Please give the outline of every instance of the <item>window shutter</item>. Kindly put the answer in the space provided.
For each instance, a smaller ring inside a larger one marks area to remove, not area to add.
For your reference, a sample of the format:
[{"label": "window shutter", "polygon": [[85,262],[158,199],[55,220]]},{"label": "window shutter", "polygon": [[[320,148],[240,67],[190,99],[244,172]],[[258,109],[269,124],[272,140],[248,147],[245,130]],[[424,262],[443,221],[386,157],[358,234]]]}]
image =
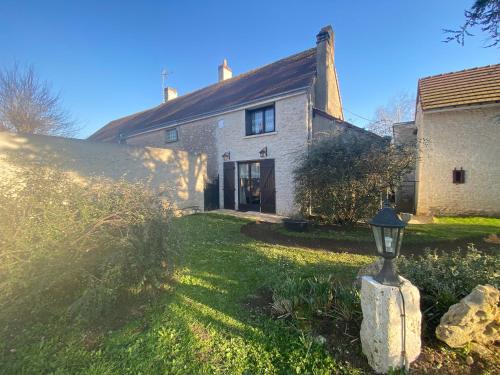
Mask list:
[{"label": "window shutter", "polygon": [[275,164],[274,159],[264,159],[260,161],[261,195],[261,211],[265,213],[276,213],[276,202],[275,179]]},{"label": "window shutter", "polygon": [[246,110],[248,111],[244,112],[246,113],[246,121],[245,119],[246,126],[245,135],[251,135],[251,111]]}]

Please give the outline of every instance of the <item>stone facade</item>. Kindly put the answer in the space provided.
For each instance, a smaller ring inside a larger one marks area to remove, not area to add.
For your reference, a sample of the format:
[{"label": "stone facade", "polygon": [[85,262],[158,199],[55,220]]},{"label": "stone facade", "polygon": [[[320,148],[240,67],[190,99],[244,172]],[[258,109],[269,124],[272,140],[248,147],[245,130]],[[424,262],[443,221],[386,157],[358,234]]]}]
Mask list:
[{"label": "stone facade", "polygon": [[[417,166],[417,214],[428,215],[483,215],[500,216],[500,201],[499,197],[500,175],[500,104],[468,107],[437,111],[424,111],[418,104],[415,123],[418,130],[419,153],[420,159]],[[452,183],[452,173],[455,168],[465,170],[465,183]]]},{"label": "stone facade", "polygon": [[4,182],[12,178],[14,184],[18,183],[17,172],[26,166],[39,166],[56,167],[71,174],[76,179],[84,183],[87,178],[93,176],[102,176],[116,180],[123,178],[129,181],[147,181],[153,190],[161,190],[178,209],[193,206],[203,207],[204,201],[203,193],[206,170],[206,156],[202,154],[196,156],[184,151],[161,148],[145,148],[114,144],[93,142],[81,140],[57,137],[37,135],[19,135],[0,131],[0,179]]},{"label": "stone facade", "polygon": [[217,159],[216,136],[217,121],[212,117],[171,127],[177,129],[178,140],[174,142],[168,142],[165,129],[133,136],[127,138],[127,144],[137,146],[147,146],[161,148],[167,148],[173,150],[181,150],[193,154],[205,154],[207,157],[207,175],[204,177],[210,180],[217,176],[218,172]]},{"label": "stone facade", "polygon": [[[307,91],[293,96],[283,98],[270,102],[258,103],[250,108],[275,104],[275,132],[249,136],[245,134],[246,108],[229,112],[199,120],[178,125],[178,141],[167,143],[164,129],[127,138],[127,144],[134,145],[160,147],[167,147],[173,150],[181,150],[193,153],[201,152],[207,155],[208,159],[206,180],[213,180],[219,175],[220,195],[220,206],[223,207],[223,161],[222,154],[229,150],[231,157],[230,161],[236,162],[260,160],[259,150],[267,146],[268,154],[267,158],[275,159],[276,209],[278,214],[287,215],[296,212],[294,201],[293,180],[292,171],[294,167],[296,158],[307,150],[309,126],[309,103]],[[238,199],[236,190],[236,208]],[[234,186],[238,186],[237,179]]]},{"label": "stone facade", "polygon": [[[415,213],[416,204],[415,200],[416,188],[416,173],[414,169],[404,177],[396,192],[395,198],[396,208],[399,212],[410,213]],[[396,146],[403,146],[416,147],[417,139],[417,129],[414,121],[411,122],[397,123],[393,125],[393,141]],[[414,152],[419,152],[416,148]]]},{"label": "stone facade", "polygon": [[[290,215],[297,211],[294,201],[294,188],[292,172],[295,166],[297,158],[307,151],[309,122],[308,99],[307,92],[302,94],[274,101],[275,109],[275,132],[249,136],[245,136],[245,111],[239,111],[217,117],[216,122],[222,121],[223,125],[217,127],[218,168],[222,177],[223,160],[221,156],[224,152],[229,151],[231,156],[231,161],[238,162],[256,160],[261,160],[259,151],[266,147],[268,153],[267,158],[275,159],[276,213],[282,215]],[[221,208],[223,204],[223,186],[221,182],[220,198]],[[236,210],[238,200],[236,190]],[[235,186],[239,186],[236,179]]]},{"label": "stone facade", "polygon": [[[203,106],[203,112],[169,121],[160,113],[161,121],[156,118],[155,130],[148,131],[147,123],[153,121],[149,116],[137,117],[137,124],[141,126],[134,132],[133,125],[123,133],[123,140],[129,145],[163,147],[176,151],[184,151],[195,155],[201,153],[207,156],[207,169],[204,182],[212,182],[219,178],[220,195],[220,206],[223,207],[223,154],[230,153],[230,161],[235,163],[235,203],[238,210],[238,162],[261,161],[260,151],[267,147],[267,154],[265,158],[274,160],[276,207],[276,214],[289,215],[297,212],[294,196],[293,172],[297,159],[305,153],[317,133],[313,134],[313,107],[321,111],[332,118],[343,120],[342,106],[334,61],[334,35],[331,26],[323,27],[317,37],[315,51],[311,50],[307,52],[310,57],[311,52],[315,54],[316,66],[308,66],[311,79],[301,82],[301,86],[291,89],[286,89],[285,82],[280,83],[277,92],[275,87],[266,87],[266,82],[251,82],[250,90],[254,85],[262,85],[264,94],[270,88],[272,95],[248,99],[246,91],[240,88],[231,94],[248,100],[217,108],[205,108],[203,99],[188,105]],[[273,105],[275,110],[275,132],[246,136],[247,111]],[[349,131],[356,127],[340,125],[330,118],[320,124],[318,119],[315,126],[329,131],[342,129]],[[219,67],[219,85],[212,87],[224,89],[222,81],[237,82],[238,78],[228,79],[231,75],[225,59],[223,64]],[[177,140],[169,143],[166,135],[173,129],[177,129]],[[295,69],[291,72],[301,78],[303,74]],[[271,196],[272,188],[268,187],[266,198]],[[174,100],[169,108],[175,113]],[[273,211],[272,204],[268,204],[267,210]],[[275,74],[278,78],[282,75],[278,70]],[[175,100],[182,104],[182,96]],[[114,127],[121,119],[111,123]]]}]

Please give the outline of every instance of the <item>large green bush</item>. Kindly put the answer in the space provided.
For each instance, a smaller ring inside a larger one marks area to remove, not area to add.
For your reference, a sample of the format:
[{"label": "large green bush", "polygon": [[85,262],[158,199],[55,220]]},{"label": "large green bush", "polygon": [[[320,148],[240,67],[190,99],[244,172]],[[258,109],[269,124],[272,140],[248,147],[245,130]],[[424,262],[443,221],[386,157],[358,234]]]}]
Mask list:
[{"label": "large green bush", "polygon": [[142,183],[113,182],[102,178],[96,178],[84,181],[57,170],[41,168],[28,168],[23,171],[22,181],[15,184],[3,181],[0,194],[0,324],[7,321],[11,323],[21,318],[34,320],[52,316],[68,315],[85,320],[95,320],[112,311],[118,301],[128,293],[159,287],[166,275],[171,248],[169,236],[170,228],[170,215],[168,207]]},{"label": "large green bush", "polygon": [[433,332],[433,328],[438,324],[442,315],[447,312],[450,306],[458,302],[467,295],[479,284],[491,284],[498,288],[500,284],[500,257],[495,254],[486,254],[479,251],[471,244],[467,251],[441,252],[439,253],[428,251],[422,256],[401,257],[398,262],[400,273],[417,286],[421,292],[421,300],[424,319],[429,332]]},{"label": "large green bush", "polygon": [[309,153],[303,156],[294,172],[296,200],[304,215],[311,213],[316,217],[328,223],[341,224],[348,224],[353,223],[361,219],[373,216],[380,204],[380,197],[388,190],[393,190],[399,183],[404,175],[411,170],[415,162],[416,154],[410,146],[396,147],[381,139],[351,137],[346,135],[339,135],[326,138],[312,145]]}]

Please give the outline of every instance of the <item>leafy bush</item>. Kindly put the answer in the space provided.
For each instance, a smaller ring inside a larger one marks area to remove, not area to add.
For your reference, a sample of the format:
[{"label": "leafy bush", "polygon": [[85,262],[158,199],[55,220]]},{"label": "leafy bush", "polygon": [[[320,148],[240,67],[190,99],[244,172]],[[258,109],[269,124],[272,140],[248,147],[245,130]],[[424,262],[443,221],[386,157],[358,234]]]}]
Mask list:
[{"label": "leafy bush", "polygon": [[400,257],[399,262],[399,271],[420,289],[423,316],[430,333],[438,323],[442,315],[447,312],[450,306],[458,302],[467,295],[479,284],[491,284],[498,288],[500,284],[500,259],[496,254],[491,255],[485,254],[478,250],[471,244],[466,252],[455,251],[450,253],[444,252],[439,253],[428,251],[422,256]]},{"label": "leafy bush", "polygon": [[311,213],[327,223],[336,224],[348,224],[356,222],[360,219],[373,216],[379,205],[381,194],[397,186],[404,175],[409,172],[414,164],[416,155],[413,148],[409,146],[395,146],[382,141],[355,138],[344,135],[325,138],[314,144],[308,154],[303,156],[294,172],[296,200],[304,215]]},{"label": "leafy bush", "polygon": [[79,179],[59,171],[42,168],[27,168],[22,176],[22,182],[15,185],[4,180],[1,187],[0,203],[0,321],[14,320],[24,313],[31,319],[70,313],[77,318],[87,320],[97,319],[112,311],[118,300],[132,290],[138,291],[160,287],[161,280],[165,277],[171,248],[168,241],[170,230],[170,211],[157,196],[151,192],[141,183],[113,182],[100,178],[89,179],[86,184]]},{"label": "leafy bush", "polygon": [[354,287],[345,285],[333,280],[331,276],[327,277],[299,278],[294,279],[290,278],[285,279],[278,287],[273,290],[273,298],[272,309],[275,315],[281,318],[291,317],[298,318],[315,315],[332,317],[337,320],[358,324],[360,324],[362,317],[359,290]]}]

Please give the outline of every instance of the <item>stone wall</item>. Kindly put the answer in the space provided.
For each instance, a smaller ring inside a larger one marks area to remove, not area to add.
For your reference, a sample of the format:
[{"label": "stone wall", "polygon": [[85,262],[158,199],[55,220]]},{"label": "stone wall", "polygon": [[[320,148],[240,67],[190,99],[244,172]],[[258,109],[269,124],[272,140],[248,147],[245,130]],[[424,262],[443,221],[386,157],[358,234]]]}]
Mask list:
[{"label": "stone wall", "polygon": [[314,111],[312,123],[312,140],[317,141],[326,138],[340,136],[345,136],[378,141],[382,140],[382,138],[370,132],[346,122],[335,118],[325,113],[321,114],[315,109]]},{"label": "stone wall", "polygon": [[[223,207],[223,186],[222,182],[223,160],[221,156],[224,152],[229,151],[233,162],[257,160],[261,160],[259,151],[266,147],[268,153],[267,158],[275,160],[276,209],[276,213],[282,215],[290,215],[298,211],[294,201],[294,193],[293,172],[297,159],[307,150],[309,115],[307,93],[275,101],[275,132],[249,136],[245,135],[245,110],[237,111],[216,117],[216,122],[222,121],[223,125],[217,127],[216,135],[218,154],[217,160],[221,178],[220,191],[221,207]],[[238,186],[236,168],[235,179],[235,186]],[[238,202],[237,188],[235,201]]]},{"label": "stone wall", "polygon": [[[268,150],[267,158],[275,159],[276,213],[284,215],[295,213],[297,209],[294,203],[293,171],[296,158],[307,150],[309,117],[308,94],[304,92],[295,95],[267,102],[257,103],[248,109],[269,105],[275,103],[275,132],[250,136],[246,136],[246,109],[240,109],[194,121],[178,125],[178,141],[166,143],[166,130],[164,129],[127,138],[127,144],[144,146],[165,147],[175,150],[184,150],[193,153],[202,152],[208,156],[207,169],[208,179],[211,180],[220,175],[220,206],[223,207],[223,153],[230,152],[232,162],[260,160],[259,151],[266,146]],[[238,186],[237,173],[235,173],[235,186]],[[235,199],[237,210],[238,194],[237,189]]]},{"label": "stone wall", "polygon": [[[500,216],[500,105],[477,107],[473,109],[460,109],[438,112],[422,112],[421,108],[417,106],[416,122],[418,130],[418,138],[421,151],[421,158],[417,167],[417,210],[417,214],[452,215],[485,215]],[[452,172],[456,168],[465,170],[465,184],[453,184],[452,179]]]},{"label": "stone wall", "polygon": [[71,174],[77,179],[84,181],[91,176],[102,176],[114,179],[123,178],[130,181],[148,181],[152,189],[157,190],[165,187],[167,197],[174,203],[177,208],[182,208],[196,205],[203,209],[204,201],[203,191],[206,172],[206,156],[202,154],[198,156],[180,150],[152,148],[144,148],[105,143],[97,143],[83,140],[37,135],[19,135],[0,131],[0,179],[14,178],[13,183],[16,183],[16,172],[25,166],[41,165],[59,168]]},{"label": "stone wall", "polygon": [[217,122],[212,118],[208,118],[201,120],[186,123],[175,127],[178,133],[178,140],[174,142],[167,142],[165,129],[137,135],[136,136],[128,137],[126,141],[128,145],[132,145],[144,147],[149,146],[147,147],[167,148],[171,150],[181,151],[185,151],[193,155],[201,153],[207,155],[207,176],[210,181],[218,175],[217,157],[216,140],[215,141]]},{"label": "stone wall", "polygon": [[[414,169],[404,177],[396,192],[395,201],[396,199],[396,209],[401,212],[411,213],[415,213],[416,177],[416,173]],[[414,147],[416,147],[417,139],[417,130],[415,122],[406,122],[402,123],[397,123],[393,125],[393,143],[398,146],[408,145]],[[416,148],[415,153],[419,151]]]}]

